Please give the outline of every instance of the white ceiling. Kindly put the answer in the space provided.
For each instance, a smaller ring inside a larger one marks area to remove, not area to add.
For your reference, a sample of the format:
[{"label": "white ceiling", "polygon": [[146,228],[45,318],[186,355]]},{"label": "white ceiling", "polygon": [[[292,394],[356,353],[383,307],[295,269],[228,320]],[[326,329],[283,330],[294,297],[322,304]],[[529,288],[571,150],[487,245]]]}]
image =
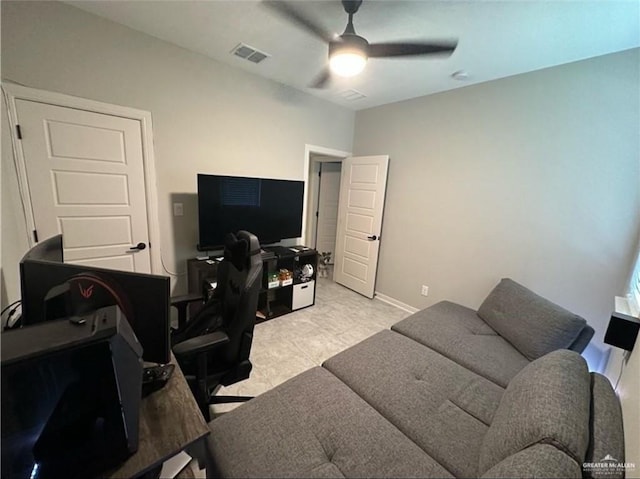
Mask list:
[{"label": "white ceiling", "polygon": [[[335,80],[327,90],[312,89],[307,86],[327,62],[327,47],[322,41],[292,25],[257,1],[242,0],[174,1],[141,0],[129,1],[98,0],[94,1],[70,1],[66,3],[230,65],[293,87],[355,110],[372,107],[628,49],[640,46],[640,2],[636,0],[573,0],[535,1],[507,0],[497,1],[365,0],[354,19],[355,30],[370,42],[417,40],[458,39],[458,48],[449,58],[371,59],[363,73],[356,78]],[[296,7],[313,17],[328,30],[343,33],[347,17],[338,1],[297,1]],[[229,54],[240,41],[272,55],[258,65]],[[353,88],[367,97],[350,101],[343,99],[340,94]],[[451,74],[460,70],[468,72],[468,80],[463,82],[451,78]]]}]

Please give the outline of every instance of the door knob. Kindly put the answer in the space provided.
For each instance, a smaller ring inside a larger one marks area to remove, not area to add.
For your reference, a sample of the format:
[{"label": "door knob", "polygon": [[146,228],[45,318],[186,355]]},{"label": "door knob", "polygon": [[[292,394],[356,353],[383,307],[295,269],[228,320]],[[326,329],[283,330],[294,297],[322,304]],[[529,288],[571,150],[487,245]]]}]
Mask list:
[{"label": "door knob", "polygon": [[142,242],[139,242],[136,246],[130,247],[129,250],[143,250],[146,248],[146,244]]},{"label": "door knob", "polygon": [[373,236],[368,236],[367,239],[371,241],[374,241],[378,239],[379,238],[375,235],[371,235]]}]

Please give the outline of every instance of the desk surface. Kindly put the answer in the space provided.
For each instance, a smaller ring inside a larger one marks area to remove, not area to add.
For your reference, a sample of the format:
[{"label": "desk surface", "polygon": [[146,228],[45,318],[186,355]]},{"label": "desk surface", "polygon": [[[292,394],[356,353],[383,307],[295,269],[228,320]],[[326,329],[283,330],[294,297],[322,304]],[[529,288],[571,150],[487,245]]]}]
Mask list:
[{"label": "desk surface", "polygon": [[135,477],[152,469],[209,434],[209,429],[201,413],[186,381],[172,354],[172,362],[177,365],[171,378],[163,388],[142,399],[140,414],[138,451],[119,467],[109,473],[106,477],[115,478],[124,478]]}]

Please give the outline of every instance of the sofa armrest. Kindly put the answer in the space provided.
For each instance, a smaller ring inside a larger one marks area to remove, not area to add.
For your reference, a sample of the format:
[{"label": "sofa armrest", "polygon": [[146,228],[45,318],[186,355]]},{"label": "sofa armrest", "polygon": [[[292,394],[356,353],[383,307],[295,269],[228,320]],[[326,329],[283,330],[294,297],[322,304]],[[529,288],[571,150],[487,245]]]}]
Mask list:
[{"label": "sofa armrest", "polygon": [[582,353],[594,335],[594,330],[591,326],[587,325],[583,329],[578,336],[570,346],[569,349],[577,352]]}]

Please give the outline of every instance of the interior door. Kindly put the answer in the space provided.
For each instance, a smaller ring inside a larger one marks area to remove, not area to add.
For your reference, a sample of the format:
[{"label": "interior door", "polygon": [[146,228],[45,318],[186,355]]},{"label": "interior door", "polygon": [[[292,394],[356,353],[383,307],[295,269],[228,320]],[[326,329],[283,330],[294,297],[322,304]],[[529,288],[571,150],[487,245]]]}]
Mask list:
[{"label": "interior door", "polygon": [[373,298],[375,286],[387,177],[389,156],[347,157],[343,162],[342,167],[334,275],[335,281],[369,298]]},{"label": "interior door", "polygon": [[59,233],[63,233],[65,262],[83,264],[127,271],[151,272],[150,261],[141,130],[140,121],[120,117],[19,99],[16,103],[16,112],[22,135],[21,141],[34,220],[39,240]]},{"label": "interior door", "polygon": [[320,252],[328,252],[332,253],[331,262],[333,262],[335,257],[335,247],[337,232],[337,225],[339,201],[341,173],[341,162],[323,162],[321,165],[321,172],[319,189],[316,248]]}]

